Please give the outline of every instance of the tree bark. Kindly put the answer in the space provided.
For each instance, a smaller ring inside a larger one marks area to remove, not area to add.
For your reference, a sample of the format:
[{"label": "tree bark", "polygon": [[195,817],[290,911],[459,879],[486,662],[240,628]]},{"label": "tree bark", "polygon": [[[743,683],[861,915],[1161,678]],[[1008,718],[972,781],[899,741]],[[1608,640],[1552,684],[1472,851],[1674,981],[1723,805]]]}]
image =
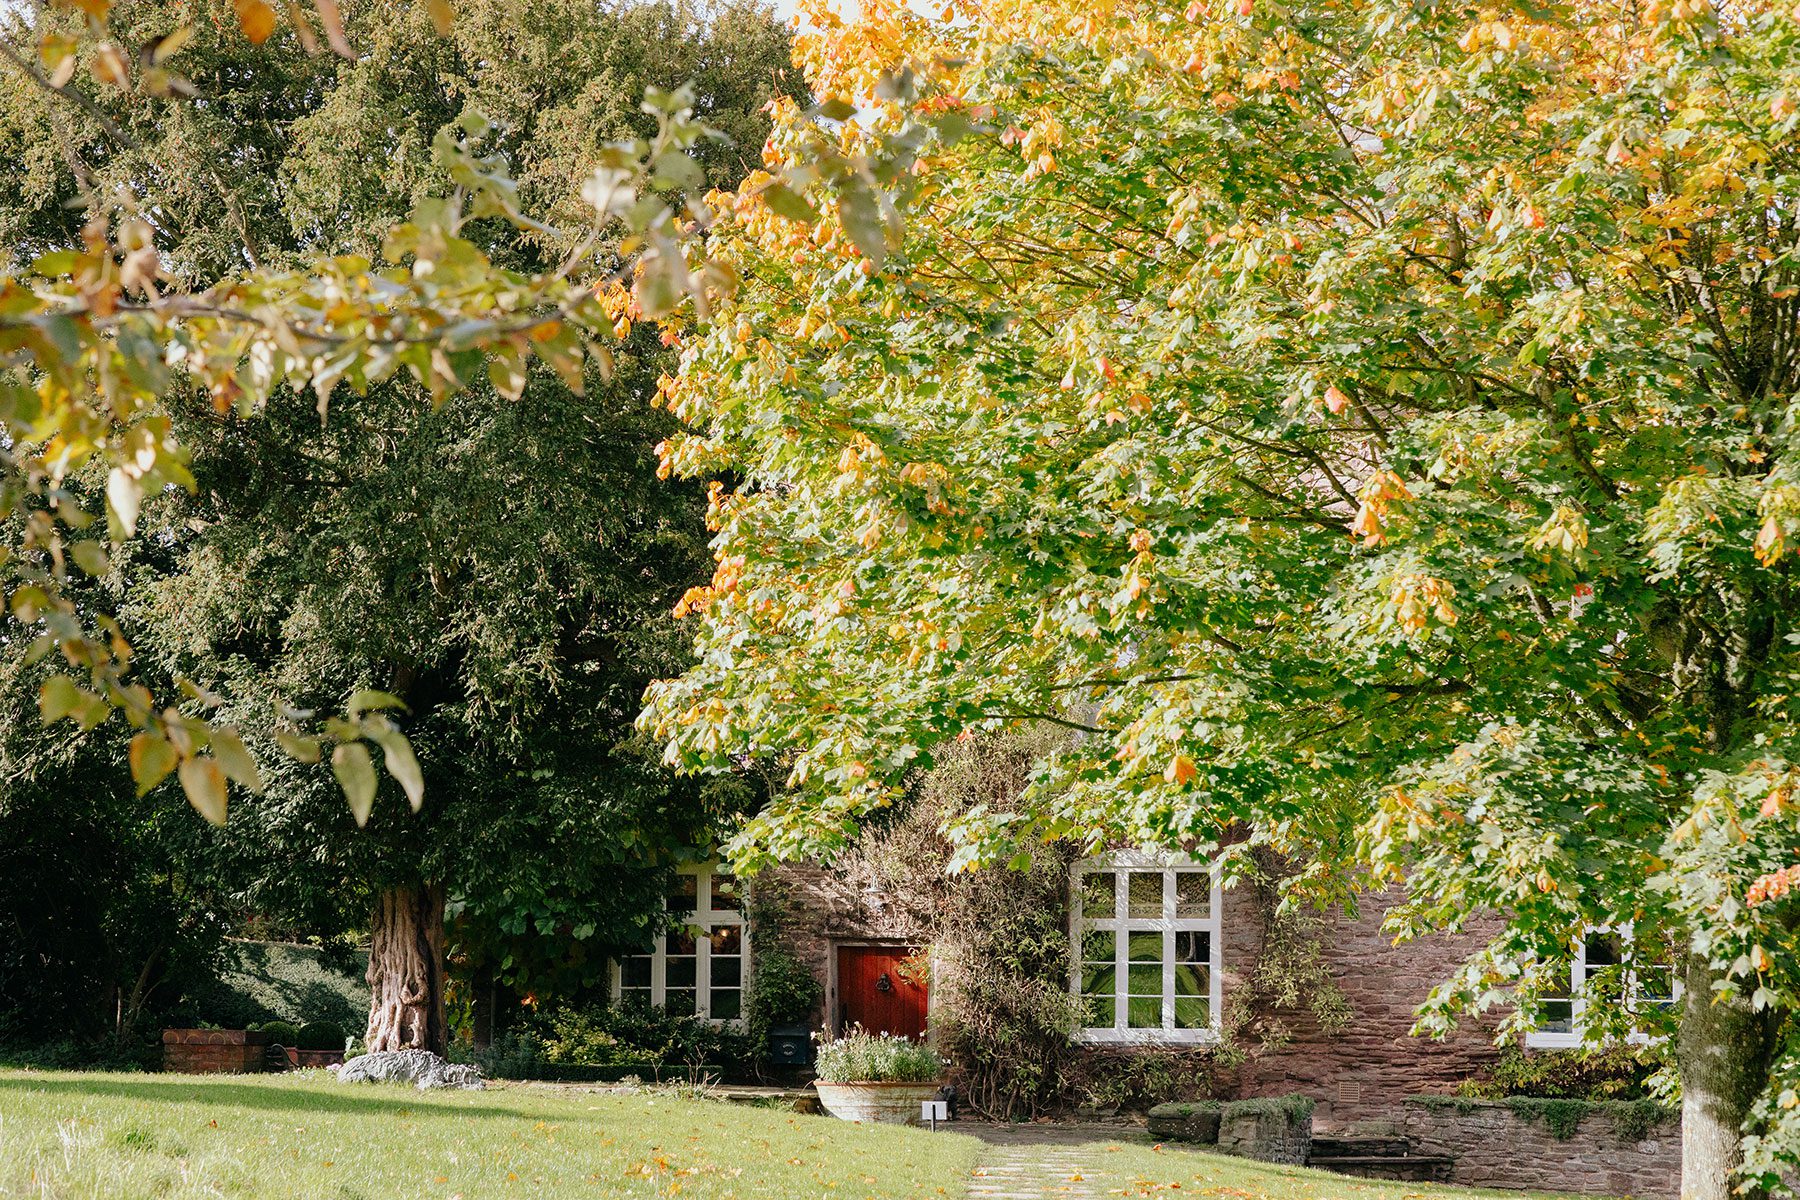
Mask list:
[{"label": "tree bark", "polygon": [[448,1050],[444,998],[444,889],[436,883],[389,888],[378,895],[371,925],[371,952],[367,978],[372,993],[366,1043],[368,1051],[423,1049],[442,1055]]},{"label": "tree bark", "polygon": [[1676,1057],[1682,1092],[1682,1200],[1762,1200],[1765,1191],[1737,1192],[1734,1175],[1742,1160],[1740,1141],[1750,1108],[1767,1083],[1775,1041],[1772,1014],[1752,1012],[1748,997],[1735,987],[1728,993],[1714,993],[1713,982],[1721,976],[1703,958],[1691,955],[1685,969],[1684,994]]}]

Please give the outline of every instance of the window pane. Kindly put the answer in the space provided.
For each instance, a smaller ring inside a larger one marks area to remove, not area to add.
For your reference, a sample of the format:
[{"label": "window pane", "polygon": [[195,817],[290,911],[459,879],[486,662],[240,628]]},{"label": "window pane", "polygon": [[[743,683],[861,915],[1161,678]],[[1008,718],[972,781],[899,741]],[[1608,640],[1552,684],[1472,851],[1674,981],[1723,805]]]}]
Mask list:
[{"label": "window pane", "polygon": [[670,956],[666,963],[666,985],[670,988],[693,988],[696,980],[696,960],[692,957],[678,957]]},{"label": "window pane", "polygon": [[1111,963],[1115,956],[1116,936],[1113,931],[1088,930],[1081,937],[1081,956],[1085,961]]},{"label": "window pane", "polygon": [[678,990],[672,988],[666,992],[665,1008],[672,1015],[688,1016],[696,1013],[696,992],[692,987]]},{"label": "window pane", "polygon": [[1084,1014],[1083,1019],[1085,1028],[1113,1028],[1116,1023],[1117,1002],[1115,997],[1109,994],[1090,996],[1083,999]]},{"label": "window pane", "polygon": [[1149,966],[1131,966],[1128,975],[1129,991],[1133,996],[1153,996],[1160,997],[1162,993],[1162,967],[1158,964]]},{"label": "window pane", "polygon": [[667,936],[666,945],[666,954],[691,956],[696,953],[696,940],[693,930],[688,928],[683,928],[671,931]]},{"label": "window pane", "polygon": [[1080,880],[1080,905],[1082,915],[1091,918],[1109,919],[1116,916],[1115,874],[1109,871],[1092,871],[1083,873]]},{"label": "window pane", "polygon": [[733,955],[732,957],[714,957],[710,964],[711,983],[715,988],[720,987],[735,988],[741,986],[742,976],[742,959]]},{"label": "window pane", "polygon": [[697,902],[697,877],[692,874],[677,874],[671,882],[666,898],[666,910],[675,913],[690,913],[696,910]]},{"label": "window pane", "polygon": [[1210,952],[1211,936],[1209,932],[1187,931],[1175,933],[1175,960],[1179,963],[1210,963]]},{"label": "window pane", "polygon": [[1174,971],[1174,990],[1177,997],[1186,996],[1209,996],[1209,986],[1210,973],[1207,968],[1187,965],[1178,965]]},{"label": "window pane", "polygon": [[1198,919],[1211,917],[1211,873],[1207,871],[1181,871],[1176,873],[1176,917],[1181,918]]},{"label": "window pane", "polygon": [[1160,919],[1163,915],[1163,884],[1164,874],[1161,870],[1152,872],[1133,872],[1129,873],[1128,888],[1129,916],[1134,919]]},{"label": "window pane", "polygon": [[1163,935],[1159,932],[1136,932],[1128,934],[1127,951],[1128,959],[1133,962],[1161,962],[1163,958]]},{"label": "window pane", "polygon": [[724,989],[714,988],[710,994],[710,1016],[717,1020],[736,1020],[741,1014],[741,992],[736,989]]},{"label": "window pane", "polygon": [[715,957],[723,955],[736,957],[741,954],[741,927],[736,925],[719,925],[713,927],[711,933],[711,952]]},{"label": "window pane", "polygon": [[1622,942],[1618,934],[1606,933],[1589,934],[1585,941],[1587,967],[1591,975],[1597,968],[1616,965],[1622,961]]},{"label": "window pane", "polygon": [[1128,1028],[1162,1028],[1162,1002],[1160,997],[1134,997],[1129,1001],[1128,1014]]},{"label": "window pane", "polygon": [[1552,1033],[1568,1033],[1573,1031],[1572,1002],[1566,999],[1545,1001],[1542,1006],[1543,1018],[1539,1026],[1540,1031]]},{"label": "window pane", "polygon": [[713,875],[711,882],[711,910],[716,911],[740,911],[742,906],[740,886],[735,877],[728,875]]},{"label": "window pane", "polygon": [[624,989],[649,988],[651,981],[652,959],[647,955],[636,955],[626,957],[621,960],[621,984]]},{"label": "window pane", "polygon": [[1082,975],[1082,990],[1084,994],[1095,995],[1101,994],[1110,995],[1117,991],[1117,972],[1112,962],[1084,964]]},{"label": "window pane", "polygon": [[1200,997],[1177,996],[1174,1001],[1174,1009],[1175,1027],[1179,1029],[1197,1029],[1210,1027],[1210,1003],[1208,999]]}]

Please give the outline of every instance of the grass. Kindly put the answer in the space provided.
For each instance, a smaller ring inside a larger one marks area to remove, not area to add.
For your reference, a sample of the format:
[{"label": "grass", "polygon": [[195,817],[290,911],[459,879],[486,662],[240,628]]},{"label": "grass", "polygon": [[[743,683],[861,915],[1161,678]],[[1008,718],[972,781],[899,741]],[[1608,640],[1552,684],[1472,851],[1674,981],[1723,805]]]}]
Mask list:
[{"label": "grass", "polygon": [[782,1111],[646,1094],[614,1095],[525,1087],[429,1094],[383,1085],[347,1086],[313,1073],[266,1078],[0,1072],[0,1197],[39,1200],[190,1200],[220,1196],[261,1200],[501,1200],[518,1197],[874,1198],[962,1196],[979,1146],[966,1136],[889,1127],[865,1127]]},{"label": "grass", "polygon": [[[704,1200],[828,1197],[834,1200],[962,1200],[982,1146],[961,1134],[853,1124],[781,1110],[648,1093],[621,1095],[517,1084],[479,1092],[429,1093],[378,1085],[341,1086],[320,1072],[260,1078],[0,1071],[0,1200],[198,1200],[203,1197],[261,1200],[507,1200],[514,1197],[700,1198]],[[1054,1157],[1080,1160],[1082,1181],[1057,1179],[1051,1191],[1133,1197],[1217,1196],[1226,1200],[1529,1200],[1525,1195],[1432,1185],[1361,1180],[1121,1139],[1070,1144],[1060,1137]]]}]

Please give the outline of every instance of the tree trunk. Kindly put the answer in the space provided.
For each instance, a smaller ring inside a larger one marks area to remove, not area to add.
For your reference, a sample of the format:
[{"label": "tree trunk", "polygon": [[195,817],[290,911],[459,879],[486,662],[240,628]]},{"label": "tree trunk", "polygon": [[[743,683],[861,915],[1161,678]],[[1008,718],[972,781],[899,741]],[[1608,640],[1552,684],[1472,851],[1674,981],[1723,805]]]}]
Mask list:
[{"label": "tree trunk", "polygon": [[1701,957],[1691,956],[1686,966],[1683,1004],[1676,1056],[1682,1092],[1682,1200],[1760,1200],[1765,1191],[1736,1192],[1734,1174],[1741,1163],[1740,1141],[1746,1116],[1767,1083],[1774,1045],[1772,1014],[1752,1012],[1748,998],[1737,987],[1727,993],[1714,993],[1712,984],[1721,976]]},{"label": "tree trunk", "polygon": [[444,996],[444,891],[440,884],[422,884],[386,889],[377,898],[371,928],[371,951],[367,977],[372,992],[366,1043],[368,1051],[422,1049],[445,1055],[447,1042]]}]

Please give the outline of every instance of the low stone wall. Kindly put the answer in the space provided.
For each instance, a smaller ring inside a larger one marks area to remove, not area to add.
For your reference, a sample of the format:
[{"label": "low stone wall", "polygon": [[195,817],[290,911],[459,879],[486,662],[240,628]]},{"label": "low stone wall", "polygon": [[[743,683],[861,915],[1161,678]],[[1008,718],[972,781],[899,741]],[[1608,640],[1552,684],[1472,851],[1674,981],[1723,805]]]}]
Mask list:
[{"label": "low stone wall", "polygon": [[1679,1119],[1674,1114],[1645,1118],[1644,1110],[1622,1103],[1586,1105],[1584,1112],[1559,1101],[1484,1101],[1426,1096],[1405,1101],[1403,1131],[1420,1155],[1444,1155],[1455,1160],[1452,1180],[1461,1185],[1632,1197],[1642,1200],[1675,1200],[1679,1193],[1681,1159]]},{"label": "low stone wall", "polygon": [[163,1033],[163,1064],[166,1071],[186,1073],[240,1073],[262,1071],[268,1038],[267,1033],[238,1030],[169,1029]]}]

